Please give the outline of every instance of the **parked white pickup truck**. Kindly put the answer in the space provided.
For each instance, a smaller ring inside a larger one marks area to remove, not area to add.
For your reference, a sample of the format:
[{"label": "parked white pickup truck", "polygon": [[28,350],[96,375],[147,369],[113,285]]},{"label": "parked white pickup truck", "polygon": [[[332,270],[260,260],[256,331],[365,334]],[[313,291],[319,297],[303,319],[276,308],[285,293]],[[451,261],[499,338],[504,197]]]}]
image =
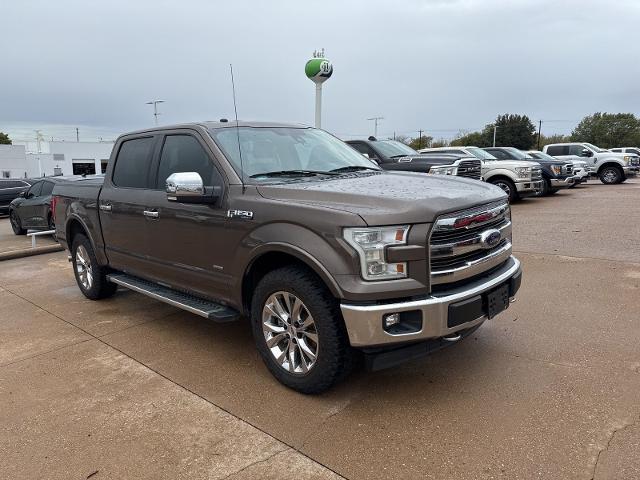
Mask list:
[{"label": "parked white pickup truck", "polygon": [[482,161],[482,179],[487,182],[499,186],[508,194],[510,201],[529,196],[535,195],[542,187],[542,175],[540,165],[533,161],[499,160],[488,152],[480,148],[472,146],[461,147],[457,146],[449,147],[425,148],[417,151],[422,154],[442,153],[474,156]]},{"label": "parked white pickup truck", "polygon": [[546,145],[542,150],[546,153],[557,158],[570,161],[579,159],[587,161],[591,174],[598,176],[602,183],[609,184],[616,184],[624,182],[627,177],[636,175],[640,170],[640,157],[634,154],[613,152],[609,150],[603,149],[589,143],[577,143],[562,143]]}]

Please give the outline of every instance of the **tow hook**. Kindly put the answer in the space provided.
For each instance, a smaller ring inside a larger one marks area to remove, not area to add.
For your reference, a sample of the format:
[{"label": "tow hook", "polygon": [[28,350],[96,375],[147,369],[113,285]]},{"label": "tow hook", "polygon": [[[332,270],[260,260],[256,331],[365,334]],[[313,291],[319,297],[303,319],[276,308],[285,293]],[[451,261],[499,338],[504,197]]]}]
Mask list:
[{"label": "tow hook", "polygon": [[446,336],[442,337],[443,340],[449,342],[455,342],[461,339],[462,337],[462,335],[458,333],[454,333]]}]

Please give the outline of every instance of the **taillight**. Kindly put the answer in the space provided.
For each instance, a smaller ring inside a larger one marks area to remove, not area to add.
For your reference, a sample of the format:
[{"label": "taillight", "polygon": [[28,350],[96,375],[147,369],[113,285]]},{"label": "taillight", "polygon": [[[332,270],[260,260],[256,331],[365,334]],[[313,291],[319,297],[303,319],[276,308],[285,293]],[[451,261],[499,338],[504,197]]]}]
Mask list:
[{"label": "taillight", "polygon": [[55,222],[56,216],[56,206],[58,201],[58,197],[56,196],[52,196],[50,207],[51,211],[51,215],[54,222]]}]

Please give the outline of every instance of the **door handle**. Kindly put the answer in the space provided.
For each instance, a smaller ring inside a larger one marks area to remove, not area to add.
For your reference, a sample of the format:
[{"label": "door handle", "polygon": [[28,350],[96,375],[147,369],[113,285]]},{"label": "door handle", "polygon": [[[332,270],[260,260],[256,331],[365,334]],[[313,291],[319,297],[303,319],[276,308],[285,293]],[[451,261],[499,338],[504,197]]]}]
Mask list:
[{"label": "door handle", "polygon": [[155,211],[151,211],[145,210],[143,213],[144,216],[150,218],[159,218],[159,212]]},{"label": "door handle", "polygon": [[112,210],[112,205],[110,204],[100,204],[99,209],[102,211],[107,212],[111,212]]}]

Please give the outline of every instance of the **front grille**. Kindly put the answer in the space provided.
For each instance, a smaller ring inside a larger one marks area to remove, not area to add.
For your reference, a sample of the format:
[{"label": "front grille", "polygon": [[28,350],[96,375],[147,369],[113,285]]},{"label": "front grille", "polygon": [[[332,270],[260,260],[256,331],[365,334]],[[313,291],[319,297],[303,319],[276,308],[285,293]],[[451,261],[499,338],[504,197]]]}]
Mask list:
[{"label": "front grille", "polygon": [[631,162],[630,160],[630,165],[633,166],[640,166],[640,158],[636,157],[632,157]]},{"label": "front grille", "polygon": [[533,182],[537,181],[542,180],[542,171],[540,167],[532,167],[532,174],[531,172],[532,178],[531,176]]},{"label": "front grille", "polygon": [[465,177],[474,179],[479,180],[481,177],[481,160],[464,160],[459,163],[457,170],[457,176]]},{"label": "front grille", "polygon": [[511,226],[509,206],[503,201],[471,209],[456,212],[439,217],[434,224],[429,240],[430,250],[431,285],[451,284],[482,274],[507,260],[511,253]]},{"label": "front grille", "polygon": [[568,165],[563,165],[562,169],[562,173],[565,175],[572,175],[573,171],[573,165],[571,164],[566,164]]}]

